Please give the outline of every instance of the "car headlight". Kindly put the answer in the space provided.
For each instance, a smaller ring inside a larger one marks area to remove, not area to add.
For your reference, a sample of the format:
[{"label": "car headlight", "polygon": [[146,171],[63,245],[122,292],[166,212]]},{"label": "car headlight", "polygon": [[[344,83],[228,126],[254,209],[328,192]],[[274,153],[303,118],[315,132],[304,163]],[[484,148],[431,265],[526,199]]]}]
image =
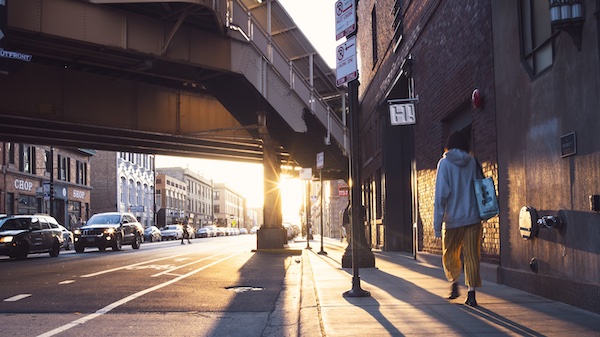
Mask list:
[{"label": "car headlight", "polygon": [[75,229],[73,232],[74,235],[80,235],[81,233],[82,232],[78,229]]},{"label": "car headlight", "polygon": [[114,233],[115,231],[115,229],[113,228],[109,228],[105,229],[104,233],[106,234],[110,234],[109,235]]},{"label": "car headlight", "polygon": [[0,238],[0,243],[9,243],[13,241],[13,236],[5,236]]}]

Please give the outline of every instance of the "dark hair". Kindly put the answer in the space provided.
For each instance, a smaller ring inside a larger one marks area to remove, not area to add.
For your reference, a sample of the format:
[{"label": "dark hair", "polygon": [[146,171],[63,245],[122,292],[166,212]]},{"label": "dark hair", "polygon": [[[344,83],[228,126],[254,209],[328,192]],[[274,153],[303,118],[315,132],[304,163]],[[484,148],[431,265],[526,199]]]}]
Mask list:
[{"label": "dark hair", "polygon": [[459,131],[455,131],[450,134],[450,135],[447,140],[445,148],[448,150],[453,149],[458,149],[462,150],[466,152],[469,152],[470,148],[469,140],[468,139],[464,133]]}]

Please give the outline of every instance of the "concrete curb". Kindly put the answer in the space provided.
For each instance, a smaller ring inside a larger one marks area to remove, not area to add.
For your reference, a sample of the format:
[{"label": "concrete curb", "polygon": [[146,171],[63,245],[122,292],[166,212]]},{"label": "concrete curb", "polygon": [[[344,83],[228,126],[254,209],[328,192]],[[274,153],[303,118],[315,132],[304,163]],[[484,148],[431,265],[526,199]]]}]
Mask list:
[{"label": "concrete curb", "polygon": [[316,287],[314,281],[314,277],[309,256],[307,255],[309,252],[304,251],[302,257],[302,281],[300,307],[299,336],[311,336],[320,337],[324,336],[324,326],[321,315]]}]

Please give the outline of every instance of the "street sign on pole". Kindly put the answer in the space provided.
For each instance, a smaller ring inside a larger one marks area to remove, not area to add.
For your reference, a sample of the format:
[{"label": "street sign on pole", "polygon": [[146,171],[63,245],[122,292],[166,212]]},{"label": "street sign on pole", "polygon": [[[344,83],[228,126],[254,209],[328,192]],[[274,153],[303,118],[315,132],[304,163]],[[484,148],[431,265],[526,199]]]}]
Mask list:
[{"label": "street sign on pole", "polygon": [[352,33],[356,30],[356,13],[355,0],[340,0],[335,3],[335,13],[336,35],[336,41]]},{"label": "street sign on pole", "polygon": [[299,173],[299,178],[302,180],[311,180],[312,178],[312,168],[302,168]]},{"label": "street sign on pole", "polygon": [[358,73],[356,51],[356,36],[352,36],[344,43],[338,46],[336,52],[336,85],[339,86],[358,78]]},{"label": "street sign on pole", "polygon": [[324,166],[324,152],[321,152],[317,154],[316,159],[316,168],[318,169],[322,169]]}]

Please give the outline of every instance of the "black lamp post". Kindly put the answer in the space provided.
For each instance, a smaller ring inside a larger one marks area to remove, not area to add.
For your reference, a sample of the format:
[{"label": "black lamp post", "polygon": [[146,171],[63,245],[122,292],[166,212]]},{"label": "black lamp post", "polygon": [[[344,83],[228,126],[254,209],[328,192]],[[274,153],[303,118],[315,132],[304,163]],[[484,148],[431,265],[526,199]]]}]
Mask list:
[{"label": "black lamp post", "polygon": [[570,35],[579,52],[581,49],[581,41],[582,29],[585,18],[583,0],[550,0],[550,19],[552,28],[557,30],[564,31]]}]

